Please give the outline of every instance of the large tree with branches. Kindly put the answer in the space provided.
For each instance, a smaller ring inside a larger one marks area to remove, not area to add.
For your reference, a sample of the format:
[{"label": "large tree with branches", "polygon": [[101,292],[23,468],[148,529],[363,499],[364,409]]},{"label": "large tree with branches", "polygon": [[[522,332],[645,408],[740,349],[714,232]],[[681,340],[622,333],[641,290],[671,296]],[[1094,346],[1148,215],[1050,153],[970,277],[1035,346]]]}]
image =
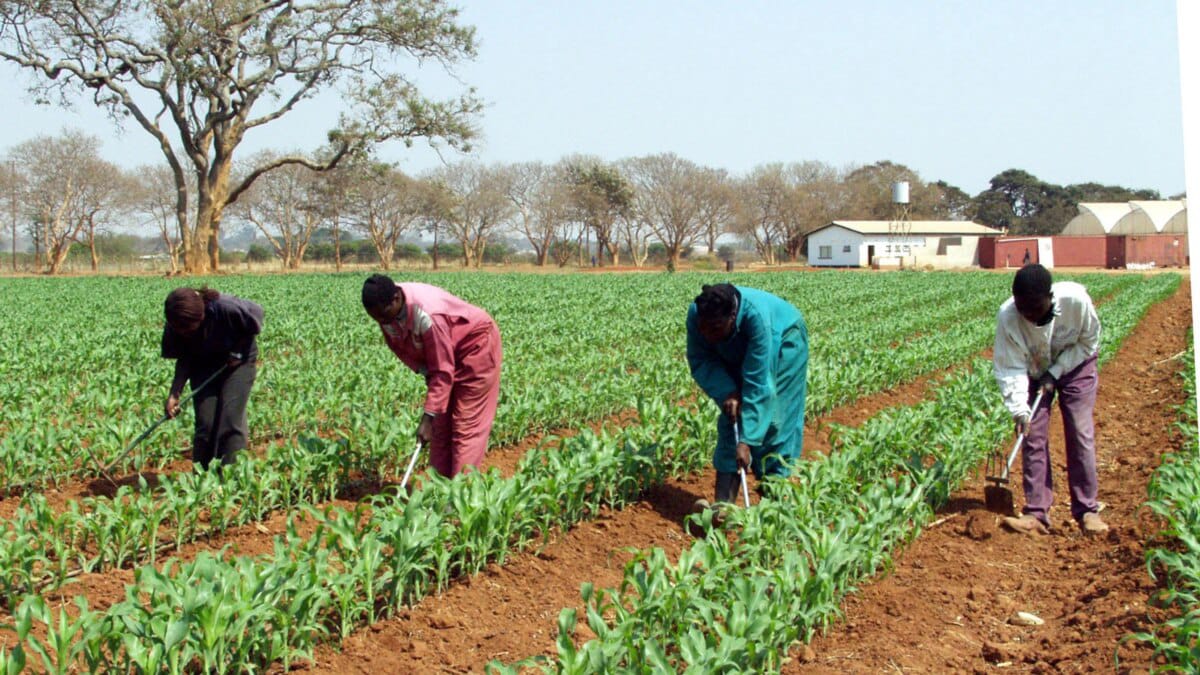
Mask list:
[{"label": "large tree with branches", "polygon": [[614,228],[619,218],[629,216],[634,200],[634,193],[630,182],[617,167],[589,157],[576,157],[565,160],[565,179],[569,192],[574,218],[584,223],[596,236],[599,264],[604,265],[604,251],[608,252],[613,265],[619,265],[620,255],[620,242]]},{"label": "large tree with branches", "polygon": [[[428,100],[400,70],[434,60],[446,69],[475,55],[474,28],[458,24],[458,11],[441,0],[328,0],[312,3],[283,0],[5,0],[0,3],[0,57],[36,74],[30,89],[38,101],[67,104],[83,92],[118,121],[130,118],[155,139],[172,171],[176,190],[176,217],[187,236],[183,246],[187,271],[203,272],[219,268],[218,239],[222,213],[266,171],[297,163],[319,171],[334,167],[347,153],[389,140],[439,139],[452,147],[465,147],[474,132],[470,122],[481,106],[471,89],[447,101]],[[248,133],[282,118],[301,104],[332,88],[343,107],[336,128],[328,133],[335,153],[278,155],[233,180],[234,154]],[[188,212],[190,184],[197,191],[194,214]]]}]

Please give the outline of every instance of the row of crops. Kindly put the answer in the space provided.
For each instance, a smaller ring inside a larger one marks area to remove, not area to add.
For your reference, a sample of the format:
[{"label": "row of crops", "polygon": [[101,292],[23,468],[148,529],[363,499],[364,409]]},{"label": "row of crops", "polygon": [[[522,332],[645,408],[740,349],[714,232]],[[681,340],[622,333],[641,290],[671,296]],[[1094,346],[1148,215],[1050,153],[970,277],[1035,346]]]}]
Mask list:
[{"label": "row of crops", "polygon": [[[357,474],[388,474],[400,458],[395,450],[411,432],[411,424],[386,409],[373,415],[353,410],[337,427],[330,403],[297,386],[295,396],[326,420],[321,435],[338,439],[334,444],[307,434],[269,445],[262,456],[251,458],[227,473],[221,491],[214,491],[216,478],[190,473],[160,476],[151,492],[144,485],[122,487],[114,498],[86,498],[56,512],[37,491],[27,494],[15,514],[0,526],[0,599],[11,608],[23,593],[54,589],[76,575],[147,562],[199,538],[219,535],[229,528],[260,520],[272,513],[330,499]],[[994,310],[995,275],[934,275],[928,278],[897,275],[879,286],[894,293],[875,301],[874,310],[895,319],[864,324],[835,320],[835,314],[820,305],[807,313],[816,333],[812,370],[815,390],[810,408],[816,415],[834,405],[954,362],[980,350],[990,339],[988,314]],[[555,405],[568,405],[575,423],[636,404],[636,392],[652,390],[666,401],[691,395],[691,385],[681,361],[682,324],[659,297],[637,320],[653,329],[601,329],[578,319],[584,304],[576,284],[576,351],[586,355],[605,351],[618,334],[641,336],[632,369],[609,367],[602,377],[590,377],[580,390],[546,404],[539,395],[551,372],[563,377],[561,367],[538,371],[549,359],[532,364],[518,354],[544,349],[539,336],[534,347],[524,347],[532,339],[519,320],[500,319],[509,341],[507,367],[516,372],[533,372],[512,383],[507,373],[499,418],[509,425],[520,420],[526,433],[555,423]],[[853,305],[869,303],[869,289],[845,284],[846,275],[787,278],[778,292],[800,303],[815,293],[828,293]],[[1093,280],[1094,292],[1109,294],[1136,282],[1136,277],[1097,276]],[[508,282],[571,288],[574,280],[535,278]],[[389,353],[369,346],[376,334],[366,333],[366,358]],[[616,305],[627,305],[628,294],[620,289],[607,296]],[[696,281],[675,285],[686,301]],[[420,391],[410,386],[404,392],[415,408]],[[25,464],[35,464],[37,446],[26,448]],[[336,327],[312,317],[313,332]],[[264,377],[287,378],[268,362]],[[563,288],[550,288],[546,294],[561,302]],[[276,348],[285,353],[298,350],[292,342]],[[553,315],[563,320],[569,308],[561,305]],[[929,318],[925,315],[931,303],[942,307]],[[257,403],[252,410],[273,406],[274,402]],[[267,397],[278,386],[267,380]],[[585,408],[593,399],[610,403]],[[352,386],[361,386],[363,377],[351,378]],[[386,360],[378,367],[398,369]],[[204,524],[193,516],[203,510]],[[322,340],[300,335],[311,344]]]},{"label": "row of crops", "polygon": [[[834,450],[822,461],[801,462],[796,479],[777,487],[757,508],[735,511],[723,531],[712,530],[672,565],[656,550],[627,565],[623,582],[615,589],[582,588],[587,625],[597,637],[579,647],[575,646],[576,609],[568,608],[560,614],[557,659],[535,657],[516,666],[539,666],[548,673],[777,671],[792,642],[809,638],[838,614],[842,595],[889,564],[895,547],[915,537],[934,512],[1010,431],[1008,415],[999,405],[979,405],[997,398],[989,362],[977,360],[970,368],[942,379],[934,399],[912,407],[888,409],[856,429],[843,429]],[[1100,361],[1106,362],[1152,304],[1174,292],[1179,279],[1161,277],[1121,293],[1099,309],[1103,330]],[[496,663],[494,672],[517,672],[518,668]]]},{"label": "row of crops", "polygon": [[[106,462],[159,415],[171,374],[171,363],[158,358],[163,296],[178,282],[159,279],[5,279],[4,302],[10,308],[0,321],[0,416],[0,492],[95,474],[90,455]],[[630,408],[636,393],[687,381],[686,369],[680,370],[684,311],[701,284],[727,278],[709,275],[609,276],[601,285],[581,276],[459,275],[422,276],[489,310],[500,324],[504,342],[503,386],[493,440],[504,445],[534,433],[599,418]],[[256,300],[266,308],[267,320],[260,342],[262,366],[249,412],[253,441],[314,435],[351,438],[367,455],[407,437],[422,393],[420,380],[402,371],[358,303],[361,275],[221,278],[213,282],[220,290]],[[809,413],[818,415],[861,396],[970,355],[989,342],[993,312],[1007,294],[1008,277],[989,274],[858,275],[822,274],[739,276],[802,307],[812,334]],[[134,456],[130,469],[155,469],[174,459],[189,442],[186,423],[165,427]],[[1095,275],[1082,278],[1099,298],[1137,281],[1131,276]],[[76,329],[62,331],[63,317]]]},{"label": "row of crops", "polygon": [[1150,643],[1167,667],[1182,672],[1200,672],[1200,479],[1200,441],[1197,423],[1197,395],[1194,347],[1189,347],[1181,373],[1188,399],[1181,408],[1178,426],[1183,441],[1180,451],[1164,456],[1149,485],[1147,506],[1162,520],[1163,529],[1159,534],[1159,545],[1148,550],[1146,560],[1149,573],[1164,586],[1158,597],[1159,604],[1172,616],[1152,633],[1139,633],[1135,637]]},{"label": "row of crops", "polygon": [[[126,670],[251,670],[306,654],[317,641],[334,639],[518,548],[589,516],[602,505],[618,506],[664,478],[693,471],[708,463],[712,409],[706,404],[674,406],[694,393],[682,362],[682,309],[707,276],[613,277],[600,289],[570,277],[438,277],[436,282],[492,310],[506,338],[505,385],[496,432],[506,439],[636,406],[640,423],[619,433],[583,434],[556,451],[534,451],[511,479],[494,473],[428,483],[411,496],[377,496],[354,510],[302,506],[326,498],[355,470],[385,471],[395,459],[397,439],[407,438],[413,426],[390,406],[416,408],[421,393],[401,378],[356,304],[352,318],[368,328],[351,351],[342,334],[354,327],[340,321],[328,287],[322,303],[289,306],[305,316],[286,337],[263,334],[263,387],[251,410],[261,410],[291,392],[296,418],[265,409],[252,422],[285,440],[235,473],[220,492],[194,474],[166,477],[156,490],[131,491],[55,513],[30,494],[7,534],[40,533],[3,552],[13,560],[28,548],[39,552],[14,566],[2,560],[7,606],[14,607],[16,644],[0,661],[6,669],[17,670],[36,653],[48,671],[78,665]],[[978,366],[942,388],[959,396],[896,413],[845,434],[834,460],[805,464],[793,489],[734,520],[737,546],[712,538],[696,544],[726,551],[730,566],[713,573],[756,569],[740,548],[808,523],[816,550],[841,552],[848,536],[828,524],[858,514],[869,519],[882,553],[837,564],[849,574],[870,572],[959,478],[1007,427],[977,402],[995,398],[986,367]],[[967,329],[975,322],[988,325],[1009,280],[997,275],[805,275],[754,276],[754,284],[789,298],[804,309],[814,336],[813,383],[825,371],[827,395],[815,412],[896,382],[874,372],[894,367],[899,381],[961,361],[988,344],[991,330]],[[156,561],[154,552],[202,534],[186,516],[198,508],[209,509],[208,531],[246,522],[268,511],[300,509],[321,519],[316,535],[279,537],[274,554],[253,560],[206,554],[186,563]],[[103,610],[50,610],[34,589],[61,582],[71,564],[90,571],[143,561],[125,601]],[[1171,291],[1178,278],[1099,275],[1085,279],[1094,296],[1112,298],[1101,309],[1107,348],[1132,328],[1152,299]],[[228,288],[247,297],[304,298],[309,284],[341,284],[347,298],[356,299],[357,277],[288,277],[225,281],[259,285],[260,294]],[[972,423],[959,430],[930,426],[956,400],[971,401]],[[728,651],[744,625],[730,632],[725,615],[700,636]],[[164,382],[147,379],[140,403],[126,392],[127,407],[153,410]],[[664,648],[662,657],[688,664],[701,643],[688,633],[688,656]],[[875,321],[846,322],[845,308],[860,306]],[[88,471],[78,458],[41,476]],[[80,441],[103,443],[104,427],[85,427]],[[612,643],[581,650],[585,655],[625,653]],[[829,616],[811,593],[802,597],[806,612]],[[58,404],[59,419],[84,419],[88,413]],[[365,397],[341,388],[347,379],[374,390]],[[154,353],[158,329],[146,328],[144,349]],[[806,548],[791,564],[824,560]],[[65,385],[46,374],[43,391],[61,391]],[[4,405],[6,431],[22,424]],[[631,607],[600,591],[590,599]],[[855,500],[882,494],[884,507]],[[562,388],[561,402],[545,391],[551,383]],[[46,623],[46,638],[31,630],[34,623]],[[166,438],[157,457],[172,456]],[[331,395],[330,405],[306,386]],[[778,656],[754,660],[769,668]],[[165,380],[169,370],[149,359]],[[569,352],[547,351],[546,340]],[[877,518],[894,518],[895,532]]]},{"label": "row of crops", "polygon": [[[326,398],[321,389],[335,382],[362,389],[367,378],[360,373],[336,373],[287,386],[277,382],[305,374],[298,364],[285,371],[272,364],[294,352],[313,353],[312,343],[328,342],[319,336],[289,334],[292,339],[279,345],[269,323],[263,338],[265,394],[254,405],[256,436],[281,434],[270,422],[278,417],[276,391],[286,387],[294,393],[291,408],[315,410],[322,426],[271,445],[227,475],[221,492],[213,493],[214,478],[191,474],[160,476],[151,492],[140,486],[122,487],[115,498],[86,498],[56,513],[38,492],[26,494],[18,511],[0,527],[0,598],[10,607],[23,592],[55,588],[74,575],[148,561],[187,542],[305,504],[328,499],[355,474],[389,474],[413,425],[377,401],[409,397],[395,407],[416,407],[420,394],[415,377],[400,378],[401,390],[394,398],[382,391],[364,397],[370,404],[341,415],[335,412],[343,395]],[[508,295],[491,299],[509,345],[499,426],[520,428],[512,437],[570,421],[574,424],[635,406],[637,392],[654,391],[665,400],[690,396],[690,380],[681,364],[682,323],[666,297],[640,293],[642,305],[628,301],[633,289],[618,288],[603,295],[615,311],[642,306],[634,326],[613,328],[614,322],[586,321],[584,313],[588,306],[576,279],[502,278],[484,289],[507,287]],[[958,310],[943,317],[944,322],[986,311],[978,297],[993,295],[990,277],[944,277],[929,285],[882,284],[885,289],[903,290],[876,303],[877,308],[901,319],[868,325],[871,341],[862,341],[860,324],[836,321],[820,308],[809,313],[822,339],[813,356],[813,371],[826,375],[825,400],[814,405],[818,413],[834,399],[844,401],[945,363],[947,354],[957,357],[977,351],[987,342],[978,332],[960,331],[914,335],[922,308],[939,302]],[[833,276],[820,277],[789,287],[799,303],[813,293],[828,293],[849,303],[865,303],[869,295],[863,287],[832,288]],[[551,299],[530,323],[508,317],[504,297],[527,295],[525,285]],[[368,324],[359,352],[365,359],[378,358],[381,373],[396,373],[399,369]],[[7,437],[10,461],[24,467],[37,466],[42,445],[18,446],[22,433]],[[548,315],[562,323],[555,333],[569,336],[569,347],[529,329]],[[322,316],[309,316],[309,332],[335,332],[343,326]],[[547,382],[571,387],[576,369],[585,377],[566,393],[546,399]],[[88,427],[81,428],[81,444],[102,445],[105,431],[101,425],[100,436],[87,436]],[[693,280],[673,287],[687,302],[697,283]],[[311,279],[286,279],[294,298]],[[614,368],[611,345],[623,337],[622,358]],[[608,354],[609,365],[598,372],[591,359],[594,354]],[[546,348],[547,342],[578,356],[574,362]],[[4,420],[14,426],[24,419],[36,430],[37,416]],[[320,353],[307,357],[306,367],[321,368]],[[44,389],[66,397],[61,381]],[[206,508],[206,524],[202,527],[192,515]],[[146,392],[150,399],[162,394],[160,384]],[[48,353],[62,345],[48,342],[42,346]],[[126,394],[128,408],[143,405]],[[450,281],[472,281],[478,277],[449,277]],[[168,370],[160,361],[150,361],[162,373]],[[280,282],[262,278],[249,280],[260,284]],[[174,442],[184,443],[179,424]],[[83,473],[92,468],[85,463],[75,465]],[[103,408],[80,416],[107,414]],[[356,277],[334,280],[354,284]],[[574,302],[559,304],[573,294]]]}]

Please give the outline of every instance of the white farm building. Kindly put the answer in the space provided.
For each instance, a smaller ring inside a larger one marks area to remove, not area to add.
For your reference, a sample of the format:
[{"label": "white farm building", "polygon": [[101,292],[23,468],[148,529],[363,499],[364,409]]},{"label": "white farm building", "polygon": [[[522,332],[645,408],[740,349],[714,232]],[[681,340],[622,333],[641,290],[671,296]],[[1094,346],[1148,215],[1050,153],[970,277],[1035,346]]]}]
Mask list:
[{"label": "white farm building", "polygon": [[808,236],[807,251],[809,265],[817,266],[844,267],[889,266],[955,268],[978,266],[978,242],[981,237],[1000,236],[1002,231],[968,221],[913,221],[906,236],[898,236],[890,232],[890,221],[858,221],[838,220],[814,231]]}]

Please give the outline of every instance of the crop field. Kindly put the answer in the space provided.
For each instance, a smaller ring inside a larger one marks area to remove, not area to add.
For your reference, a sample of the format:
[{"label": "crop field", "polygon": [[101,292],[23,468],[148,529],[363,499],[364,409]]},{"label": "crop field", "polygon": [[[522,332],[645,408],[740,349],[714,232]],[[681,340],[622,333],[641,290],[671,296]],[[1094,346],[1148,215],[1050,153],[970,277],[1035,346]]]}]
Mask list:
[{"label": "crop field", "polygon": [[[282,672],[293,668],[332,672],[771,672],[801,668],[844,673],[847,663],[821,659],[836,652],[837,633],[882,577],[904,578],[903,556],[950,529],[946,517],[982,521],[962,497],[988,454],[1011,441],[1011,426],[992,377],[989,357],[996,309],[1008,295],[1010,275],[990,273],[805,273],[548,275],[440,273],[404,277],[435,284],[489,311],[500,326],[504,352],[500,401],[485,470],[449,480],[422,474],[411,494],[396,489],[413,444],[424,387],[389,351],[358,300],[363,275],[229,276],[187,281],[253,300],[265,307],[258,376],[249,405],[250,448],[223,477],[193,471],[189,461],[191,410],[160,428],[105,479],[97,472],[161,414],[173,366],[159,356],[163,298],[180,281],[154,278],[1,279],[0,299],[0,672]],[[692,384],[684,355],[684,313],[703,283],[727,280],[772,291],[801,308],[809,326],[811,348],[805,460],[785,489],[713,527],[709,511],[692,519],[673,505],[710,495],[717,409]],[[1145,510],[1166,525],[1134,572],[1145,586],[1162,583],[1173,602],[1116,634],[1145,665],[1195,664],[1195,555],[1180,558],[1178,540],[1195,536],[1194,473],[1195,423],[1175,411],[1156,433],[1176,444],[1176,469],[1160,472]],[[1061,275],[1086,285],[1101,314],[1101,381],[1149,311],[1187,295],[1179,275],[1096,274]],[[964,660],[925,661],[932,671],[1040,661],[975,647]],[[527,634],[497,607],[547,602]],[[603,525],[603,543],[584,555],[567,556],[563,543]],[[1182,361],[1163,359],[1170,396],[1186,397]],[[648,540],[623,534],[628,520],[654,515]],[[531,565],[538,570],[533,594],[505,584]],[[1131,512],[1148,499],[1145,482],[1126,490]],[[1152,472],[1165,448],[1145,448]],[[1179,441],[1167,428],[1191,426],[1193,434]],[[1112,663],[1116,641],[1099,662]]]}]

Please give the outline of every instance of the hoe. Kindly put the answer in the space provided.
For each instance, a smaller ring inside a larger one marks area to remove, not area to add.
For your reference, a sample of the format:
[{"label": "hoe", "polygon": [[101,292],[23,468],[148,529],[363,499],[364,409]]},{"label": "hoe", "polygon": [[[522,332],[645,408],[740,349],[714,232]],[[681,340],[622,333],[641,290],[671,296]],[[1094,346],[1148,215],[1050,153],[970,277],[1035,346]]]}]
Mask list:
[{"label": "hoe", "polygon": [[[1010,470],[1017,453],[1025,439],[1025,433],[1020,433],[1000,472],[1002,455],[998,452],[994,452],[988,457],[986,484],[984,490],[986,508],[990,511],[1006,516],[1015,515],[1015,506],[1013,494],[1008,486]],[[1039,391],[1031,407],[1031,411],[1036,411],[1039,407],[1043,393]]]},{"label": "hoe", "polygon": [[400,490],[403,491],[406,487],[413,470],[422,447],[422,442],[420,438],[418,438],[412,455],[407,465],[407,467],[400,485]]},{"label": "hoe", "polygon": [[[134,439],[116,459],[103,466],[99,465],[89,449],[85,446],[85,450],[99,470],[100,474],[111,483],[116,484],[108,472],[123,461],[136,446],[149,436],[162,424],[171,418],[164,414],[138,437]],[[178,402],[180,408],[189,401],[200,391],[226,371],[229,365],[224,365],[198,387],[193,388],[190,394]]]},{"label": "hoe", "polygon": [[[745,505],[748,509],[750,506],[745,468],[739,466],[738,471]],[[740,431],[738,422],[734,421],[733,427],[735,439],[735,447],[740,444]]]}]

